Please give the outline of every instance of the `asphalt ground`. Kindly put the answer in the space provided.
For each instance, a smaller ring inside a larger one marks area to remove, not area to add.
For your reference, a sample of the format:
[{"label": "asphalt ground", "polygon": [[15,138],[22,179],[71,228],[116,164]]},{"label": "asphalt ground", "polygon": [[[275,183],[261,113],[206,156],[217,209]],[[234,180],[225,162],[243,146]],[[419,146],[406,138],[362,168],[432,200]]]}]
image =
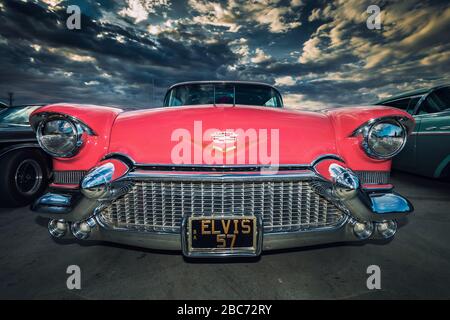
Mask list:
[{"label": "asphalt ground", "polygon": [[[187,260],[178,252],[161,252],[105,243],[83,244],[72,241],[58,242],[50,238],[46,229],[46,221],[38,217],[27,208],[0,209],[0,299],[383,299],[425,299],[429,298],[450,299],[450,184],[403,173],[394,173],[392,179],[397,191],[411,200],[415,207],[415,211],[398,231],[393,240],[388,243],[344,244],[327,245],[265,253],[259,259],[209,260]],[[66,272],[69,265],[79,265],[81,272],[81,289],[69,290],[65,283],[69,276]],[[381,273],[381,289],[369,290],[366,285],[369,265],[379,265]]]}]

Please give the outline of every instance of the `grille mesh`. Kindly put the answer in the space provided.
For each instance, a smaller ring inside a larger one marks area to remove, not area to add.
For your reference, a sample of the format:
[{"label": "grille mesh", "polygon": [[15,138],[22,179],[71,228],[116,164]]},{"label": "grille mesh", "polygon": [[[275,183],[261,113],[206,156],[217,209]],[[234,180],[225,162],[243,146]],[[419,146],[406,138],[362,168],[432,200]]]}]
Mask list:
[{"label": "grille mesh", "polygon": [[152,232],[164,232],[175,233],[180,232],[182,219],[186,216],[229,215],[254,215],[262,217],[265,232],[287,232],[336,226],[346,217],[338,208],[313,191],[309,183],[305,181],[249,181],[231,182],[167,181],[137,181],[130,192],[115,201],[101,212],[103,221],[111,227],[116,228]]},{"label": "grille mesh", "polygon": [[53,182],[57,184],[79,184],[82,178],[86,175],[87,171],[54,171],[53,174],[53,178],[54,178]]},{"label": "grille mesh", "polygon": [[356,173],[360,179],[362,184],[387,184],[389,181],[390,176],[390,172],[388,171],[356,171]]}]

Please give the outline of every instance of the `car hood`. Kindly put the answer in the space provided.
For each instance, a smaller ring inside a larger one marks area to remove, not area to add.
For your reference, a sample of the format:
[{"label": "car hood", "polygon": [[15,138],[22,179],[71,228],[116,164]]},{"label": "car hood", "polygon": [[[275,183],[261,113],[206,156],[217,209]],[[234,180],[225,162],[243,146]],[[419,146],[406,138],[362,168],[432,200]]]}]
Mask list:
[{"label": "car hood", "polygon": [[336,154],[336,146],[333,126],[327,114],[265,107],[207,105],[205,106],[191,106],[151,109],[150,110],[125,112],[118,115],[112,128],[108,153],[126,155],[138,164],[231,164],[261,165],[274,164],[310,164],[319,157],[326,154]]}]

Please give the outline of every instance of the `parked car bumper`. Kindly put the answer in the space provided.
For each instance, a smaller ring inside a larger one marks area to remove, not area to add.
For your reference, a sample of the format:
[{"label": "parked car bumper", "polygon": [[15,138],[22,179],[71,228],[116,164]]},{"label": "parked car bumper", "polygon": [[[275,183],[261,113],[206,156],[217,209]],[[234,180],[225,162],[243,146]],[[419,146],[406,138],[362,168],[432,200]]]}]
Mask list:
[{"label": "parked car bumper", "polygon": [[[257,216],[260,220],[258,231],[258,249],[253,252],[227,252],[224,256],[258,255],[262,250],[274,250],[329,243],[393,237],[397,227],[395,221],[406,216],[413,211],[413,207],[409,201],[393,191],[392,186],[386,185],[367,188],[360,185],[358,177],[341,163],[337,161],[335,176],[326,178],[317,167],[313,167],[294,171],[280,171],[264,174],[251,172],[243,173],[226,173],[178,172],[174,173],[139,170],[128,170],[118,177],[108,180],[110,176],[105,168],[92,171],[85,177],[77,190],[54,189],[36,201],[32,209],[42,216],[50,219],[49,230],[52,235],[58,237],[76,237],[83,240],[100,240],[154,249],[171,250],[182,250],[186,256],[218,256],[214,252],[198,254],[188,251],[186,222],[196,207],[207,213],[208,205],[207,200],[219,201],[209,197],[213,191],[205,191],[205,201],[187,205],[188,201],[195,202],[190,194],[194,192],[192,188],[186,191],[194,183],[197,187],[224,188],[239,187],[242,197],[231,198],[221,197],[222,208],[234,208],[235,203],[223,206],[224,201],[240,201],[239,205],[246,205],[243,200],[257,203],[266,195],[248,195],[249,189],[245,189],[247,185],[252,186],[253,194],[256,186],[266,185],[274,189],[264,192],[281,193],[285,204],[291,206],[286,212],[292,213],[292,207],[296,209],[302,217],[297,224],[287,221],[288,217],[284,216],[275,222],[278,217],[273,212],[279,209],[276,203],[268,204],[258,207],[263,213]],[[154,226],[160,220],[149,217],[138,220],[151,209],[152,204],[145,199],[153,199],[153,205],[162,199],[162,191],[170,201],[153,210],[162,216],[161,225]],[[131,220],[122,222],[117,219],[111,222],[111,216],[115,217],[123,212],[127,211],[125,219]],[[306,208],[302,201],[310,201],[314,195],[316,203]],[[183,205],[187,207],[178,217],[173,212],[181,212],[176,208]],[[303,198],[295,199],[305,188],[309,188]],[[170,191],[159,189],[159,185],[174,189]],[[332,222],[327,215],[337,215]],[[294,187],[294,194],[285,194]],[[116,205],[112,214],[110,207]],[[169,218],[165,217],[166,212],[171,214]],[[301,214],[301,210],[309,212]],[[308,221],[314,219],[318,222]]]}]

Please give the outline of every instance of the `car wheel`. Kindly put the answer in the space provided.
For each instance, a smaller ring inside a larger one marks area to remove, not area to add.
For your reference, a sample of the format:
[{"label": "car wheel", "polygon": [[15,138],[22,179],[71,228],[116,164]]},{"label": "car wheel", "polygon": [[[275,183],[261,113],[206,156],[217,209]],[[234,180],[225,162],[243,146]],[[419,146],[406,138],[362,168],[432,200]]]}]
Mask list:
[{"label": "car wheel", "polygon": [[48,169],[46,159],[40,151],[27,149],[29,150],[20,150],[9,153],[0,159],[0,168],[4,174],[0,175],[0,206],[5,207],[13,207],[27,205],[43,193],[47,186],[48,182]]}]

